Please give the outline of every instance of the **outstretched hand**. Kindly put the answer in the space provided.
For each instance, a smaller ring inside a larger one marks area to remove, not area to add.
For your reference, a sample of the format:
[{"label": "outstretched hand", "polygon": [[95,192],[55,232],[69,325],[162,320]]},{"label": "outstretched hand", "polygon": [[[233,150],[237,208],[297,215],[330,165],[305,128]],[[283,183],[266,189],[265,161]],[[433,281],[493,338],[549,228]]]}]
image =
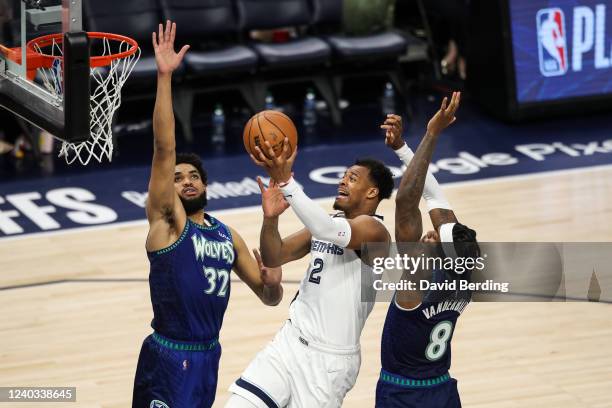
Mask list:
[{"label": "outstretched hand", "polygon": [[438,135],[446,128],[456,121],[455,115],[460,103],[460,92],[453,92],[450,103],[449,104],[447,96],[443,99],[440,110],[437,112],[429,122],[427,126],[427,133],[434,135]]},{"label": "outstretched hand", "polygon": [[400,149],[405,143],[402,137],[403,131],[402,117],[398,115],[392,114],[388,114],[384,122],[380,127],[386,130],[385,137],[385,144],[390,147],[394,150]]},{"label": "outstretched hand", "polygon": [[168,20],[166,23],[165,27],[161,24],[159,24],[158,33],[152,32],[152,40],[158,72],[160,74],[170,74],[176,69],[177,69],[190,46],[188,45],[183,46],[177,54],[174,49],[174,43],[176,35],[176,24]]},{"label": "outstretched hand", "polygon": [[278,183],[284,183],[290,180],[292,176],[292,167],[297,154],[297,147],[290,153],[289,142],[288,137],[284,137],[282,153],[277,157],[269,141],[265,141],[265,149],[267,153],[267,157],[257,145],[255,148],[255,152],[250,155],[251,159],[259,166],[264,168],[270,177]]},{"label": "outstretched hand", "polygon": [[268,188],[265,187],[260,177],[256,178],[262,195],[262,208],[264,213],[264,217],[269,218],[276,217],[280,215],[289,207],[289,203],[285,199],[282,192],[275,181],[271,178]]},{"label": "outstretched hand", "polygon": [[258,264],[260,272],[260,277],[263,284],[267,287],[276,287],[281,283],[282,279],[282,267],[280,266],[272,268],[273,267],[266,267],[263,263],[262,259],[257,249],[253,249],[253,253]]}]

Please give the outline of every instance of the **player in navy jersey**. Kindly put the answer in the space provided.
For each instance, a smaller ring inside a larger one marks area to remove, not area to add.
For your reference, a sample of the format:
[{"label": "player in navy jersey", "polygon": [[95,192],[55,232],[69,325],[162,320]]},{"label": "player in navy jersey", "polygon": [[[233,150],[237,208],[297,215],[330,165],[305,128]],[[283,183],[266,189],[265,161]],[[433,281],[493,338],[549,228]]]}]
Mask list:
[{"label": "player in navy jersey", "polygon": [[146,244],[150,267],[149,283],[154,315],[152,325],[154,332],[144,340],[139,357],[133,392],[133,407],[144,408],[156,407],[187,408],[211,407],[215,397],[221,348],[218,338],[230,293],[230,276],[232,269],[266,305],[277,305],[282,297],[281,268],[265,268],[254,259],[243,240],[237,232],[205,212],[207,176],[198,157],[192,154],[175,154],[175,129],[172,105],[171,86],[172,73],[179,65],[189,46],[184,46],[179,53],[174,52],[175,25],[168,21],[165,28],[160,24],[158,34],[153,33],[153,43],[158,71],[157,94],[153,120],[154,140],[154,152],[146,211],[150,227]]},{"label": "player in navy jersey", "polygon": [[[381,350],[381,360],[382,368],[376,391],[376,407],[429,408],[452,408],[461,406],[456,380],[450,377],[451,349],[450,345],[457,319],[469,302],[470,294],[458,291],[428,291],[423,293],[416,291],[397,291],[389,307],[383,330]],[[427,243],[428,255],[447,257],[478,257],[478,249],[475,232],[458,222],[435,179],[428,169],[436,142],[441,132],[455,121],[455,113],[459,105],[460,93],[454,93],[449,105],[445,97],[440,109],[428,124],[426,134],[414,155],[402,140],[402,126],[401,117],[390,114],[382,126],[386,131],[386,144],[393,148],[407,166],[396,196],[395,238],[398,243],[419,241]],[[469,272],[462,274],[435,269],[427,279],[436,282],[448,282],[459,279],[469,279]],[[422,236],[422,219],[418,205],[422,194],[426,200],[434,230]]]}]

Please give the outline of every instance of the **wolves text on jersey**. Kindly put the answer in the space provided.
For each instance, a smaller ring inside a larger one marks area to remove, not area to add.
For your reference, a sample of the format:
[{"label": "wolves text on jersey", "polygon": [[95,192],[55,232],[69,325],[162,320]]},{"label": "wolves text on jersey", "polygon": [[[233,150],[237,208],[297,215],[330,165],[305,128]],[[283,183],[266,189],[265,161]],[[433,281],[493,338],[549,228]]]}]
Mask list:
[{"label": "wolves text on jersey", "polygon": [[225,261],[229,264],[233,264],[235,255],[233,248],[233,244],[231,241],[227,241],[219,242],[221,241],[208,240],[203,236],[193,234],[191,238],[194,246],[194,250],[196,255],[196,259],[202,260],[206,257]]}]

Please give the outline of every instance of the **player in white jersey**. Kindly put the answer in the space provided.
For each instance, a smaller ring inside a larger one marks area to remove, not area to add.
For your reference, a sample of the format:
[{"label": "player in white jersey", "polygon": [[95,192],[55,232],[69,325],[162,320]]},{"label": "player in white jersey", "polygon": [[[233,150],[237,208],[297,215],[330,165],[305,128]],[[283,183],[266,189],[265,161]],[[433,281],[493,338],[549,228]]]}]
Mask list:
[{"label": "player in white jersey", "polygon": [[[258,151],[258,158],[252,157],[257,164],[265,168],[271,178],[270,186],[266,190],[260,180],[264,218],[260,239],[260,246],[264,264],[270,267],[276,267],[311,254],[310,266],[290,307],[290,318],[264,350],[260,352],[229,390],[233,393],[225,407],[301,407],[306,408],[339,407],[348,391],[353,387],[360,367],[360,335],[373,304],[362,301],[360,248],[363,243],[372,242],[390,243],[390,234],[375,214],[379,201],[390,197],[393,189],[392,173],[383,163],[370,159],[357,160],[346,172],[340,182],[333,209],[343,212],[332,217],[305,195],[292,176],[291,170],[296,154],[295,150],[288,158],[288,141],[285,140],[284,153],[271,161]],[[279,236],[278,217],[290,205],[306,228],[284,239]],[[268,157],[274,157],[273,151]]]}]

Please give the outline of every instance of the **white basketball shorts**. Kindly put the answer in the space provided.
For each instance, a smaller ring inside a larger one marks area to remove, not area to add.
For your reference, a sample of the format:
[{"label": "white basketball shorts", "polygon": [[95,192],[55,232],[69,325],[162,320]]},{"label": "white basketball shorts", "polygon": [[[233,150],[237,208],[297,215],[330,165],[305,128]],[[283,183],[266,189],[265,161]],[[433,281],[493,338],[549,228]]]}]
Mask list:
[{"label": "white basketball shorts", "polygon": [[287,321],[271,342],[252,361],[239,379],[230,386],[230,392],[240,395],[259,408],[277,407],[304,408],[325,408],[340,407],[347,392],[354,386],[359,370],[361,360],[360,347],[338,348],[309,341],[291,322]]}]

